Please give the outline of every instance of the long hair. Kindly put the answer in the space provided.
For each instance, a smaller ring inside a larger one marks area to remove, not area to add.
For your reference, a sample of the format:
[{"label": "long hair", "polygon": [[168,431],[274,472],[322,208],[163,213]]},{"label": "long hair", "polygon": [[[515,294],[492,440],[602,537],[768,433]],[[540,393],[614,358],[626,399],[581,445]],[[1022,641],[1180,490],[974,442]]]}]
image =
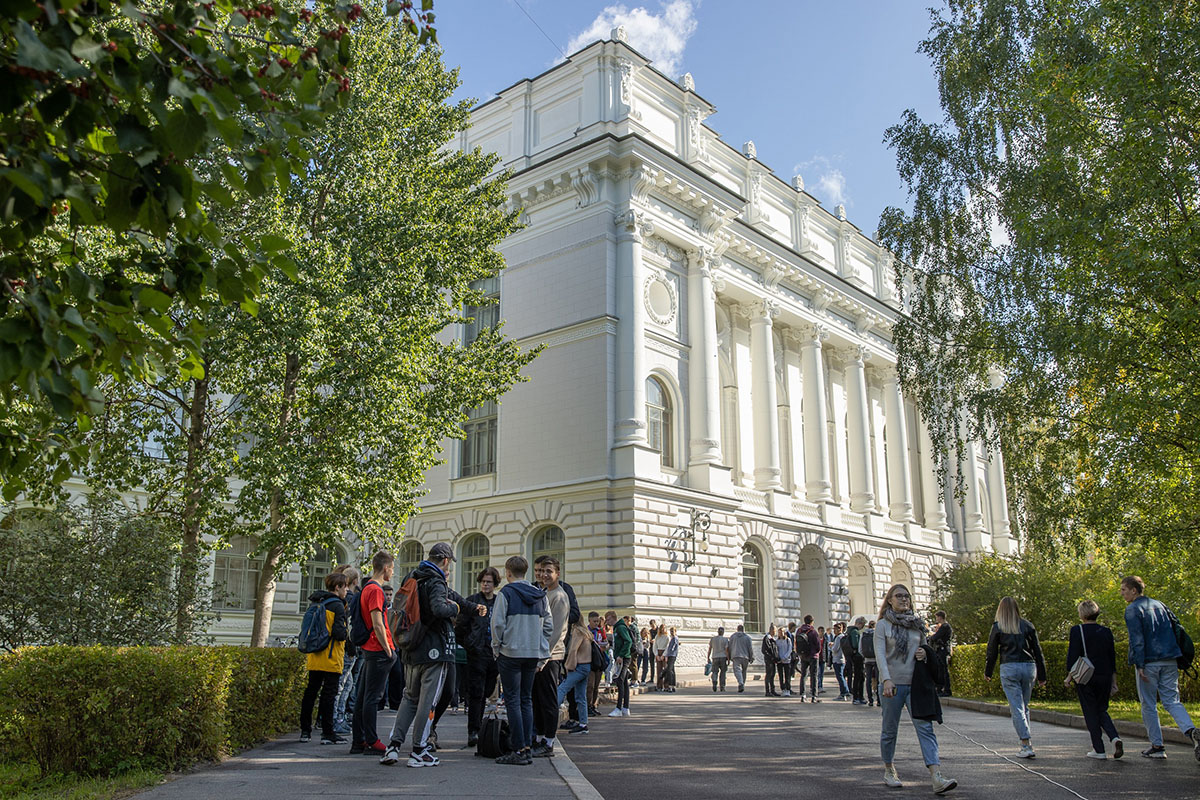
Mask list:
[{"label": "long hair", "polygon": [[996,611],[995,620],[1001,631],[1006,634],[1016,634],[1020,632],[1020,624],[1021,618],[1017,601],[1012,596],[1005,596],[1000,600]]},{"label": "long hair", "polygon": [[891,602],[893,595],[897,589],[902,589],[909,594],[910,604],[910,611],[912,608],[912,592],[905,584],[895,584],[890,587],[881,605],[877,619],[883,619],[887,610],[891,607]]}]

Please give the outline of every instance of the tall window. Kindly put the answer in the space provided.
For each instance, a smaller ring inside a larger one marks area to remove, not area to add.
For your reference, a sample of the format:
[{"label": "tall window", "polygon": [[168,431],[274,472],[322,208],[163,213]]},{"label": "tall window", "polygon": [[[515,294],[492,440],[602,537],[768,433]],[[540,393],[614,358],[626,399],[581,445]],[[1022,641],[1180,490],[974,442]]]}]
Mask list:
[{"label": "tall window", "polygon": [[214,557],[214,606],[221,609],[234,610],[253,610],[256,590],[262,566],[262,559],[258,557],[251,558],[249,554],[254,550],[254,541],[248,536],[234,536],[230,542],[230,546],[217,552]]},{"label": "tall window", "polygon": [[545,526],[534,534],[532,546],[532,559],[531,563],[541,556],[546,555],[555,558],[560,563],[560,580],[565,576],[565,536],[563,530],[557,526]]},{"label": "tall window", "polygon": [[419,541],[409,539],[402,544],[395,568],[395,581],[397,586],[411,572],[418,566],[423,557],[423,548]]},{"label": "tall window", "polygon": [[464,306],[463,316],[469,319],[464,332],[464,344],[471,344],[484,330],[496,327],[500,320],[499,311],[500,284],[498,276],[475,281],[470,284],[471,288],[486,295],[484,303],[478,305],[468,304]]},{"label": "tall window", "polygon": [[489,401],[479,407],[471,410],[468,414],[468,421],[463,425],[465,437],[461,445],[461,462],[460,477],[469,477],[493,473],[496,469],[497,409],[494,402]]},{"label": "tall window", "polygon": [[299,609],[302,613],[308,606],[308,598],[313,592],[324,589],[324,579],[334,568],[338,555],[336,551],[324,548],[318,548],[313,555],[302,567],[301,584],[301,590],[299,600]]},{"label": "tall window", "polygon": [[662,467],[674,467],[672,442],[672,412],[669,394],[660,380],[652,376],[646,380],[646,399],[647,441],[650,448],[660,452]]},{"label": "tall window", "polygon": [[473,592],[475,578],[481,570],[489,565],[490,555],[490,543],[483,534],[477,533],[471,535],[463,542],[459,559],[461,569],[460,582],[462,594],[466,595]]},{"label": "tall window", "polygon": [[751,632],[761,632],[765,630],[763,586],[763,558],[758,548],[751,544],[746,544],[743,550],[741,562],[742,574],[743,603],[746,629]]}]

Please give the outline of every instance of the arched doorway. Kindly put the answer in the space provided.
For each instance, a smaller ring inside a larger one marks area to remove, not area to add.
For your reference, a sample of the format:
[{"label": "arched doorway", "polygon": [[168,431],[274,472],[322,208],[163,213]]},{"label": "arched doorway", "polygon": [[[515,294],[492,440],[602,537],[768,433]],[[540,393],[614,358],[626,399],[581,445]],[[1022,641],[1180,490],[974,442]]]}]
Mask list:
[{"label": "arched doorway", "polygon": [[874,601],[875,593],[873,568],[868,558],[860,553],[854,553],[849,560],[849,597],[851,622],[860,615],[869,619],[879,612]]},{"label": "arched doorway", "polygon": [[809,544],[799,552],[797,571],[801,616],[811,614],[814,618],[814,624],[828,626],[830,622],[829,601],[829,577],[826,559],[823,551],[815,545]]},{"label": "arched doorway", "polygon": [[760,633],[766,630],[766,613],[764,592],[766,579],[765,560],[761,551],[754,543],[747,543],[743,549],[741,561],[744,623],[747,632]]},{"label": "arched doorway", "polygon": [[906,561],[902,559],[898,559],[893,562],[891,577],[892,584],[904,584],[910,591],[915,591],[913,584],[914,581],[912,569]]}]

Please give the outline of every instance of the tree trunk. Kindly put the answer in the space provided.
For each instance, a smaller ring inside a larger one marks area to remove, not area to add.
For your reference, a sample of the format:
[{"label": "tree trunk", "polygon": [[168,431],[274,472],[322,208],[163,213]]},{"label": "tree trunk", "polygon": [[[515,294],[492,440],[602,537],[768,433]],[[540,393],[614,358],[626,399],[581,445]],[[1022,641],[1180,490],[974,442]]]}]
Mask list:
[{"label": "tree trunk", "polygon": [[201,515],[202,479],[199,473],[207,430],[207,411],[209,399],[208,363],[204,378],[193,381],[192,403],[185,409],[189,417],[187,441],[187,453],[183,483],[184,503],[181,518],[181,548],[176,609],[175,639],[177,644],[187,644],[191,636],[197,583],[199,579],[201,555]]},{"label": "tree trunk", "polygon": [[[265,647],[268,640],[278,573],[283,547],[277,544],[269,548],[265,556],[256,590],[255,612],[251,642],[251,647]],[[286,355],[286,363],[278,429],[276,443],[281,448],[286,445],[289,435],[289,427],[293,416],[300,368],[299,356],[293,352]],[[272,490],[270,504],[270,534],[275,537],[283,523],[283,499],[279,487]]]}]

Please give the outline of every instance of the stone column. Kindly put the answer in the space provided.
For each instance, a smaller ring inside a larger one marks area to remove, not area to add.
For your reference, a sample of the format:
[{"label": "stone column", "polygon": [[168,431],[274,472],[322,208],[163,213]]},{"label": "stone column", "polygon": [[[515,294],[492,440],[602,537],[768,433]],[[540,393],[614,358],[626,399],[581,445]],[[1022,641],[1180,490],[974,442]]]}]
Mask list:
[{"label": "stone column", "polygon": [[827,331],[820,326],[804,323],[795,330],[800,345],[803,398],[804,456],[806,482],[805,487],[807,500],[814,503],[829,502],[833,501],[828,446],[828,423],[824,361],[822,353],[822,344],[828,337]]},{"label": "stone column", "polygon": [[789,405],[789,450],[790,462],[788,466],[791,477],[791,487],[784,487],[797,494],[804,489],[806,481],[804,428],[805,424],[802,402],[804,390],[800,360],[799,345],[802,341],[794,328],[788,328],[784,333],[784,377]]},{"label": "stone column", "polygon": [[773,318],[779,314],[778,305],[772,300],[762,299],[745,308],[745,313],[749,313],[751,336],[751,361],[752,383],[751,391],[754,416],[755,487],[760,490],[770,491],[782,488],[779,458],[778,425],[776,407],[777,388],[773,341],[772,336]]},{"label": "stone column", "polygon": [[908,432],[902,391],[895,367],[881,368],[887,447],[887,467],[889,486],[889,511],[892,519],[901,522],[911,521],[913,517],[912,486],[907,449],[908,445]]},{"label": "stone column", "polygon": [[689,252],[689,305],[688,328],[690,354],[688,363],[689,377],[690,465],[707,464],[719,465],[722,461],[720,445],[720,386],[713,272],[717,263],[711,247],[702,247]]},{"label": "stone column", "polygon": [[868,354],[864,346],[852,346],[844,353],[847,360],[846,375],[846,388],[848,404],[847,425],[848,447],[848,462],[850,482],[850,506],[853,511],[865,513],[874,509],[874,491],[870,466],[871,452],[869,437],[869,409],[866,384],[865,364]]},{"label": "stone column", "polygon": [[[998,443],[996,448],[990,451],[988,470],[990,493],[988,500],[991,504],[993,525],[993,547],[998,553],[1009,554],[1015,553],[1017,548],[1012,536],[1008,511],[1003,454]],[[989,371],[989,381],[992,389],[998,391],[1003,387],[1003,375],[997,368]]]},{"label": "stone column", "polygon": [[[963,534],[965,551],[969,553],[981,552],[984,548],[984,529],[977,461],[977,442],[973,439],[967,438],[965,442],[963,462],[960,466],[965,489],[964,498],[964,523]],[[959,425],[960,436],[968,436],[968,427],[965,419],[960,416]]]},{"label": "stone column", "polygon": [[944,539],[947,529],[947,518],[944,508],[944,497],[938,477],[938,461],[935,456],[934,448],[928,426],[923,419],[913,421],[919,426],[921,449],[920,464],[923,475],[922,479],[924,515],[923,526],[928,529],[943,533],[943,546],[949,548],[952,543]]},{"label": "stone column", "polygon": [[633,209],[629,209],[616,216],[617,240],[616,286],[618,324],[617,333],[616,405],[617,419],[614,436],[616,445],[645,443],[645,388],[644,347],[645,313],[642,288],[642,240],[654,230],[642,213]]}]

